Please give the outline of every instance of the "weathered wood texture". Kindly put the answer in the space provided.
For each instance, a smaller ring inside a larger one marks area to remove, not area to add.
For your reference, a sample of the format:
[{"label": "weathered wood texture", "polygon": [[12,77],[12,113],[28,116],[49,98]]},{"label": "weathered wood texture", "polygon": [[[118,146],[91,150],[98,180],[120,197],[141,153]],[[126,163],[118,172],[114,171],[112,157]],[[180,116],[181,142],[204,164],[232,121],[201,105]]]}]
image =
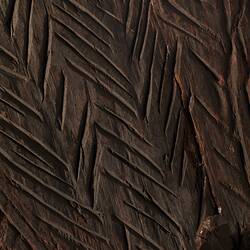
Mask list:
[{"label": "weathered wood texture", "polygon": [[0,249],[129,249],[170,249],[250,249],[249,231],[250,227],[250,120],[249,112],[250,90],[249,66],[250,40],[250,0],[30,0],[0,0],[0,240]]}]

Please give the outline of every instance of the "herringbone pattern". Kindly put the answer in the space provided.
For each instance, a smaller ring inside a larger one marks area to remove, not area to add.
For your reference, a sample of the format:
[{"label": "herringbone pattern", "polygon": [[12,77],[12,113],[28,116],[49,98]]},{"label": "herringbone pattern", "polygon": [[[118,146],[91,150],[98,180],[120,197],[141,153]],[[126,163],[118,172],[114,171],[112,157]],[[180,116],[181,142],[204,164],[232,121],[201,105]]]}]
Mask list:
[{"label": "herringbone pattern", "polygon": [[[250,93],[249,68],[250,38],[250,2],[246,0],[239,1],[151,0],[1,0],[0,5],[0,164],[0,249],[172,249],[194,249],[204,243],[207,233],[225,224],[230,228],[229,234],[235,235],[249,227],[250,221],[250,151],[249,107]],[[219,238],[215,244],[225,247],[233,241]]]}]

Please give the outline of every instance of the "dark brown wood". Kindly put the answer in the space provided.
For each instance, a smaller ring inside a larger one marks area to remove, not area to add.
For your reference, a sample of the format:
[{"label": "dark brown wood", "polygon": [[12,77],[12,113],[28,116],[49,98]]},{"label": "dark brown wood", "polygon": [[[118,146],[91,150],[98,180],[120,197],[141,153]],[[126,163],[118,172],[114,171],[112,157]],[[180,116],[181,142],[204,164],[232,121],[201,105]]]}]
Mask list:
[{"label": "dark brown wood", "polygon": [[0,0],[0,202],[0,249],[105,249],[203,250],[250,249],[250,119],[249,112],[250,90],[249,70],[250,36],[250,1],[212,0],[12,0]]}]

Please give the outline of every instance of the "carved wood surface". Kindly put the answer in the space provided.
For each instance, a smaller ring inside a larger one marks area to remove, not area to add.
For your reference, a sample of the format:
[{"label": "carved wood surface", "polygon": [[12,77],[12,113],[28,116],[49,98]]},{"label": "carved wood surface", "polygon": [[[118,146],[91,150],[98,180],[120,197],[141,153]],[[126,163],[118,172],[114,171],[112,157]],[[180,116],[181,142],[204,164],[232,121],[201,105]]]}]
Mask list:
[{"label": "carved wood surface", "polygon": [[249,66],[250,40],[250,1],[217,0],[0,0],[0,249],[104,249],[153,249],[157,250],[202,249],[250,249],[250,118],[249,114],[250,90]]}]

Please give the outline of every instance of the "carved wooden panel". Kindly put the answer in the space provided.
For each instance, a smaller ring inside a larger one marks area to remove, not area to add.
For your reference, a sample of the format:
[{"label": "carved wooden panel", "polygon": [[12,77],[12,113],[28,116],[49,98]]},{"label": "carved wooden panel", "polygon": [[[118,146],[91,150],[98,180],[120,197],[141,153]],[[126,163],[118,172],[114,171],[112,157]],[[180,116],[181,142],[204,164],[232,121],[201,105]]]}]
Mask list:
[{"label": "carved wooden panel", "polygon": [[0,229],[0,249],[101,249],[140,249],[172,250],[187,249],[250,249],[250,118],[249,114],[250,88],[249,68],[250,38],[250,1],[217,0],[0,0]]}]

